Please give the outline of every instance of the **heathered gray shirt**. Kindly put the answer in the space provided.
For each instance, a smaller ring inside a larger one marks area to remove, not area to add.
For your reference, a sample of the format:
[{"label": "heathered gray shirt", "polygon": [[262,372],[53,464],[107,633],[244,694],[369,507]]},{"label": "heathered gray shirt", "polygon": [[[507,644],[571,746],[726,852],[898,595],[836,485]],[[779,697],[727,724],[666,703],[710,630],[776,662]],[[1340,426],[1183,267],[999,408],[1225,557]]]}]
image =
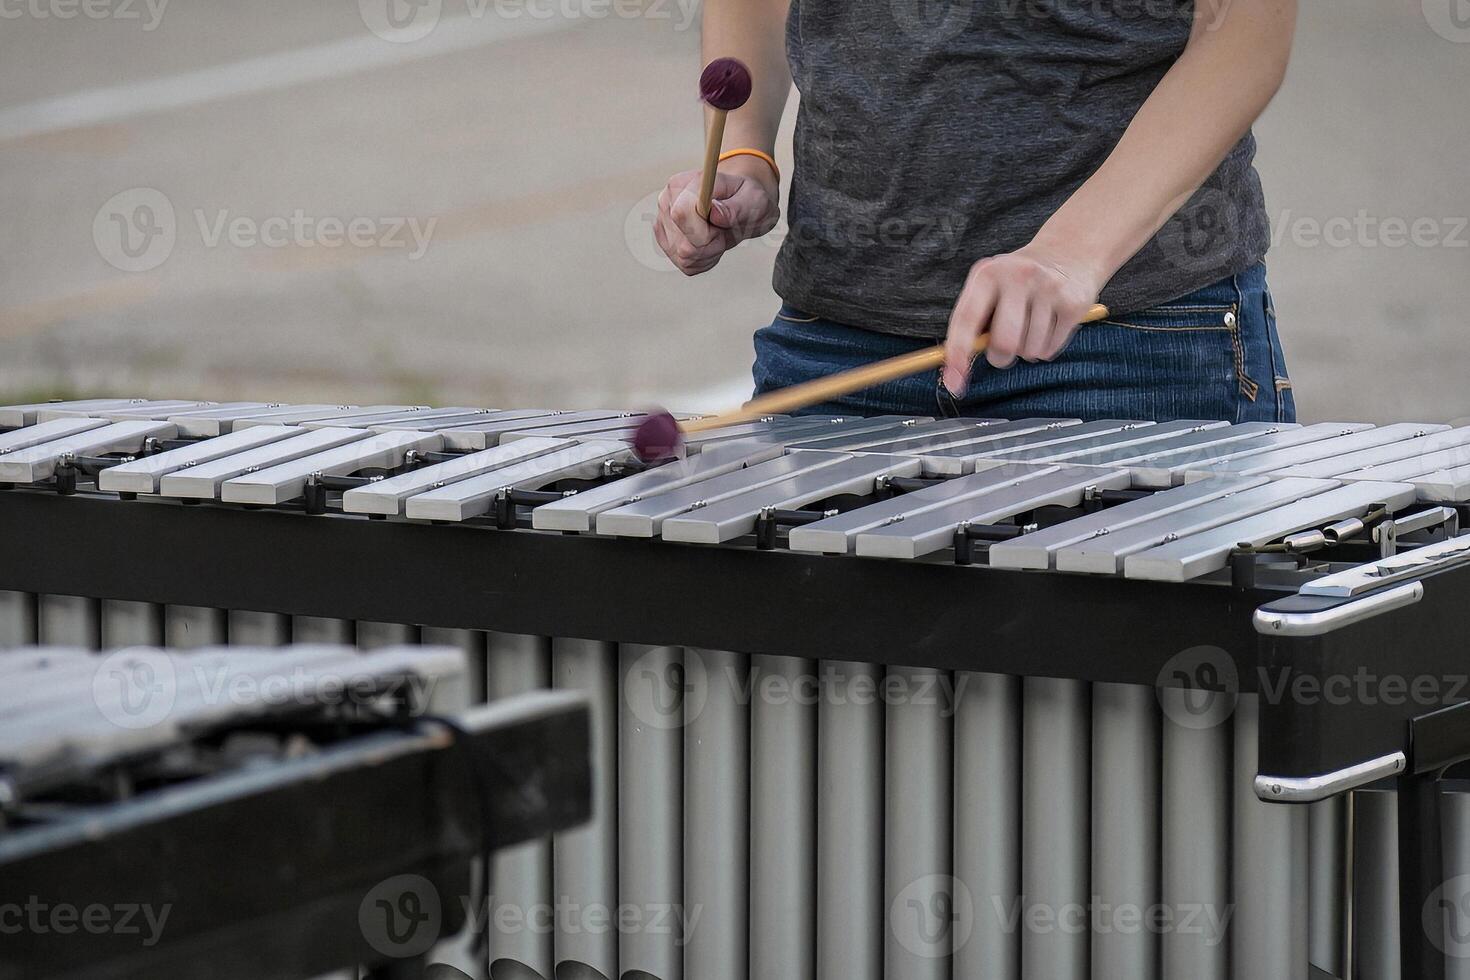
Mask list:
[{"label": "heathered gray shirt", "polygon": [[[792,0],[787,36],[788,56],[801,97],[788,216],[789,232],[777,259],[773,286],[787,303],[811,315],[886,333],[939,337],[971,264],[984,257],[1020,249],[1106,158],[1137,111],[1184,48],[1191,30],[1194,0]],[[1148,308],[1247,268],[1265,256],[1269,233],[1259,178],[1252,165],[1255,141],[1247,134],[1195,196],[1107,285],[1100,300],[1118,313]]]}]

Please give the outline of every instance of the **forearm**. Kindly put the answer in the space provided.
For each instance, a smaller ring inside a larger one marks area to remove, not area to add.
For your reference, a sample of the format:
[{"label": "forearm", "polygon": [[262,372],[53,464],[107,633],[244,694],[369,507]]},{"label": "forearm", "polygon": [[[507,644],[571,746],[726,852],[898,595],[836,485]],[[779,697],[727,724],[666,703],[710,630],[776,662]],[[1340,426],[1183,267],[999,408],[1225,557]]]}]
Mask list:
[{"label": "forearm", "polygon": [[727,147],[750,147],[774,154],[775,141],[792,82],[784,45],[786,19],[790,0],[704,0],[702,19],[702,51],[705,64],[718,57],[736,57],[751,69],[754,84],[750,100],[740,109],[730,113],[726,125],[724,142]]},{"label": "forearm", "polygon": [[1296,0],[1199,0],[1191,39],[1185,51],[1147,99],[1104,164],[1043,226],[1034,243],[1089,271],[1097,283],[1105,283],[1137,252],[1204,182],[1255,121],[1279,88],[1288,62],[1296,14]]}]

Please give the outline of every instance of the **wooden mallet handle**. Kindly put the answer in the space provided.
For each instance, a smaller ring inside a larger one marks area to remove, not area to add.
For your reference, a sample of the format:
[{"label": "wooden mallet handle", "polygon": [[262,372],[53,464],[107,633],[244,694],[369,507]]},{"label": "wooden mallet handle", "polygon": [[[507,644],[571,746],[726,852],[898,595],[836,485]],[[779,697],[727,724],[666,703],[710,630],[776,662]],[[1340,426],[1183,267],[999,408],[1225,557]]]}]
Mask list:
[{"label": "wooden mallet handle", "polygon": [[[933,346],[792,386],[754,398],[736,410],[729,413],[683,422],[680,426],[684,433],[695,433],[757,420],[768,415],[784,414],[943,365],[946,346],[939,344]],[[1110,314],[1106,306],[1099,304],[1092,306],[1080,322],[1089,323],[1104,319]],[[985,351],[989,342],[989,332],[977,336],[974,351],[977,355]]]},{"label": "wooden mallet handle", "polygon": [[722,145],[727,114],[726,110],[715,108],[711,110],[711,121],[707,137],[700,189],[695,210],[701,219],[708,221],[711,213],[712,199]]}]

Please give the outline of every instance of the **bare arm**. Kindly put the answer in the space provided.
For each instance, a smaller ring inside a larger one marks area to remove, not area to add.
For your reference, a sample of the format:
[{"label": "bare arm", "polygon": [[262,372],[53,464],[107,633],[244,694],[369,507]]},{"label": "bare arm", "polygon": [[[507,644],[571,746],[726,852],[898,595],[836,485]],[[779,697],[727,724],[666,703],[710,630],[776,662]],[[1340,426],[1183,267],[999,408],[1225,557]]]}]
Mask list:
[{"label": "bare arm", "polygon": [[1284,79],[1296,17],[1296,0],[1198,0],[1191,36],[1186,49],[1145,102],[1106,161],[1045,224],[1029,245],[1014,253],[982,260],[974,266],[951,316],[944,383],[956,392],[964,389],[974,337],[988,326],[992,334],[988,357],[997,367],[1009,366],[1018,356],[1031,361],[1055,356],[1108,280],[1146,243],[1205,180],[1264,110]]},{"label": "bare arm", "polygon": [[[720,164],[710,219],[707,223],[694,212],[700,171],[688,171],[672,176],[659,196],[659,215],[654,228],[656,241],[674,264],[690,276],[715,266],[724,252],[744,240],[766,234],[779,219],[779,185],[769,166],[757,158],[742,155]],[[774,155],[775,140],[792,82],[786,58],[784,39],[789,0],[704,0],[702,46],[704,63],[725,56],[738,58],[750,67],[755,84],[749,101],[728,116],[724,140],[726,148],[749,147]]]}]

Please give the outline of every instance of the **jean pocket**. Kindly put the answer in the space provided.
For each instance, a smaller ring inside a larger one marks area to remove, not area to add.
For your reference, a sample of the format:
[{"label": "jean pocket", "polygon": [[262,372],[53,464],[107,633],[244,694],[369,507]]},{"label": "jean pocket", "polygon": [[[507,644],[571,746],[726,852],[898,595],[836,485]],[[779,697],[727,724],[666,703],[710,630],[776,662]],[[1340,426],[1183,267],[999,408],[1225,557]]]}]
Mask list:
[{"label": "jean pocket", "polygon": [[1234,329],[1238,313],[1238,304],[1167,304],[1118,316],[1110,316],[1099,322],[1128,329],[1147,331],[1205,331],[1209,330],[1228,331]]},{"label": "jean pocket", "polygon": [[1291,382],[1279,333],[1274,304],[1268,291],[1264,296],[1264,312],[1270,352],[1272,379],[1276,402],[1276,420],[1282,422],[1294,422],[1296,418],[1296,409],[1293,387]]}]

